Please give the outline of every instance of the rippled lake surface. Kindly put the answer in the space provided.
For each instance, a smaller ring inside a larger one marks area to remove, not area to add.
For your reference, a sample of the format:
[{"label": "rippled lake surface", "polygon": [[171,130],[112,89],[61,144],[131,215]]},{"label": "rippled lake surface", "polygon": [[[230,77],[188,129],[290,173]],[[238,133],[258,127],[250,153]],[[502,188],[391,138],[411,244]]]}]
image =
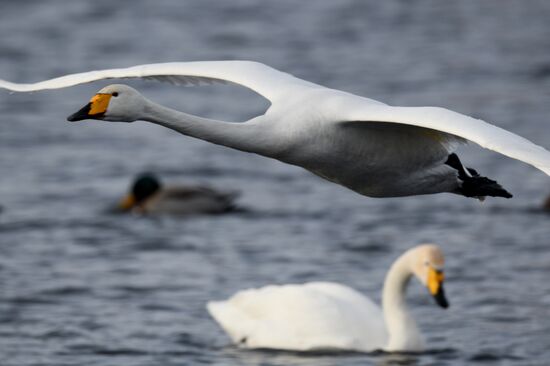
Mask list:
[{"label": "rippled lake surface", "polygon": [[[147,123],[119,124],[90,121],[70,125],[64,118],[85,104],[93,93],[111,82],[100,82],[62,90],[13,95],[0,90],[0,322],[0,365],[17,365],[463,365],[467,364],[548,365],[550,354],[550,216],[539,209],[545,196],[550,193],[549,177],[531,167],[471,145],[460,150],[462,161],[500,182],[516,196],[511,200],[489,199],[484,203],[447,194],[394,199],[369,199],[322,180],[301,169],[260,157],[205,143]],[[23,82],[36,81],[68,73],[154,62],[227,59],[255,59],[312,81],[398,105],[439,105],[487,120],[550,148],[550,3],[546,1],[308,1],[111,1],[75,2],[55,1],[0,1],[0,78]],[[439,242],[447,256],[447,294],[452,307],[442,311],[415,281],[409,289],[408,301],[428,341],[429,352],[416,355],[360,354],[354,353],[305,355],[283,352],[249,351],[234,348],[203,307],[208,300],[225,298],[241,289],[273,283],[297,283],[316,280],[338,281],[362,291],[378,301],[386,269],[405,249],[422,242]],[[247,212],[190,218],[121,216],[106,213],[106,208],[121,197],[134,174],[146,170],[160,174],[166,183],[199,183],[242,192],[238,202]],[[265,100],[235,86],[185,88],[150,82],[130,81],[149,98],[178,109],[205,116],[241,122],[265,109]]]}]

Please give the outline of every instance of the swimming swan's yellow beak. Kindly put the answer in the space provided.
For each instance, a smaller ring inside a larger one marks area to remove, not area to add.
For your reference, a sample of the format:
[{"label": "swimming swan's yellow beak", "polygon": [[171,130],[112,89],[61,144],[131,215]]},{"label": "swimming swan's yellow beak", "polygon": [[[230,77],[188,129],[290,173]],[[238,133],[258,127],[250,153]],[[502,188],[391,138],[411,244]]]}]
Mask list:
[{"label": "swimming swan's yellow beak", "polygon": [[110,94],[98,93],[91,98],[90,102],[77,112],[67,117],[67,120],[72,122],[87,119],[102,119],[108,107],[110,99],[112,95]]},{"label": "swimming swan's yellow beak", "polygon": [[442,271],[430,267],[428,271],[428,279],[427,286],[430,292],[436,301],[437,304],[443,308],[448,308],[449,304],[445,296],[443,285],[444,275]]}]

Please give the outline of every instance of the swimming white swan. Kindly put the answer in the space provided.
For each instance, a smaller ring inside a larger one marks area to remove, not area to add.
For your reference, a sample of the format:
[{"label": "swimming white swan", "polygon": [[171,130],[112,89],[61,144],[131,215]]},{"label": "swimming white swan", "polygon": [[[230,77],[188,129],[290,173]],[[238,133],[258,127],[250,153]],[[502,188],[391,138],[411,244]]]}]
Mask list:
[{"label": "swimming white swan", "polygon": [[443,273],[444,257],[439,247],[432,244],[424,244],[408,250],[395,261],[386,275],[382,296],[382,309],[368,298],[349,287],[335,283],[315,282],[298,285],[267,286],[259,289],[251,289],[239,292],[226,301],[212,302],[207,303],[207,309],[236,345],[247,348],[263,348],[300,351],[325,350],[343,350],[368,352],[376,350],[395,351],[422,351],[425,346],[423,338],[412,316],[408,311],[404,297],[408,283],[412,275],[418,278],[435,298],[437,304],[444,308],[448,307],[443,288]]},{"label": "swimming white swan", "polygon": [[514,134],[482,121],[443,108],[433,107],[395,107],[370,99],[311,83],[259,63],[247,61],[207,61],[143,65],[127,68],[96,71],[69,75],[32,84],[19,84],[0,80],[0,88],[23,92],[61,88],[103,79],[120,78],[136,78],[157,79],[182,84],[196,84],[228,81],[250,88],[269,100],[272,104],[265,113],[243,123],[231,123],[207,119],[169,109],[146,99],[133,89],[123,85],[112,85],[102,89],[91,100],[89,104],[67,119],[71,121],[94,119],[131,122],[137,120],[145,120],[165,126],[187,135],[244,151],[252,152],[305,168],[319,176],[347,187],[363,195],[374,197],[390,197],[448,192],[482,199],[486,196],[512,197],[509,193],[494,181],[480,176],[472,169],[465,168],[453,152],[458,145],[468,140],[495,151],[530,164],[550,175],[550,152]]}]

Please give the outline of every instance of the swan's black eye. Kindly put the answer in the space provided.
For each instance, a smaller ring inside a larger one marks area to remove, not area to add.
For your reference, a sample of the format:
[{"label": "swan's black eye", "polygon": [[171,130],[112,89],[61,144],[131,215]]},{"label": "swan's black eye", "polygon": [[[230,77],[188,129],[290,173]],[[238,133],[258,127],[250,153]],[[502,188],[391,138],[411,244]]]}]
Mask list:
[{"label": "swan's black eye", "polygon": [[120,94],[117,92],[113,92],[112,95],[114,97],[116,97]]}]

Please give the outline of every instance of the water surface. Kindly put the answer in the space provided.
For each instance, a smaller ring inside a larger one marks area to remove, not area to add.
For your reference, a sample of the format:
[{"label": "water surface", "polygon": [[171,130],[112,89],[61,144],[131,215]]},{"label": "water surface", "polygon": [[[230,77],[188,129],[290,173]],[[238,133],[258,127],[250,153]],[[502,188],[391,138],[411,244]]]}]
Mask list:
[{"label": "water surface", "polygon": [[[447,194],[395,199],[369,199],[279,162],[198,141],[148,123],[117,124],[94,121],[72,124],[64,120],[109,81],[62,90],[22,94],[0,93],[0,224],[0,363],[5,366],[46,365],[462,365],[467,364],[546,365],[550,355],[550,216],[537,210],[550,189],[547,176],[528,166],[474,146],[459,151],[464,162],[500,182],[516,196],[512,200],[490,199],[483,203]],[[550,148],[550,3],[543,1],[378,2],[370,1],[264,2],[243,0],[227,2],[185,1],[73,2],[55,1],[2,1],[0,5],[0,77],[16,81],[34,81],[73,72],[153,62],[252,58],[309,80],[398,105],[440,105],[485,119]],[[442,311],[416,282],[409,290],[409,303],[427,339],[430,351],[420,355],[302,354],[237,350],[203,308],[207,300],[226,298],[240,289],[267,284],[327,280],[345,283],[378,300],[386,268],[406,249],[425,241],[440,243],[447,256],[447,294],[452,307]],[[144,170],[156,171],[168,183],[202,183],[243,192],[239,203],[251,212],[232,215],[186,219],[165,217],[153,218],[109,215],[103,210],[123,194],[133,175]],[[130,83],[151,99],[191,113],[234,121],[244,120],[266,108],[265,100],[243,89],[227,86],[193,89],[136,80]]]}]

